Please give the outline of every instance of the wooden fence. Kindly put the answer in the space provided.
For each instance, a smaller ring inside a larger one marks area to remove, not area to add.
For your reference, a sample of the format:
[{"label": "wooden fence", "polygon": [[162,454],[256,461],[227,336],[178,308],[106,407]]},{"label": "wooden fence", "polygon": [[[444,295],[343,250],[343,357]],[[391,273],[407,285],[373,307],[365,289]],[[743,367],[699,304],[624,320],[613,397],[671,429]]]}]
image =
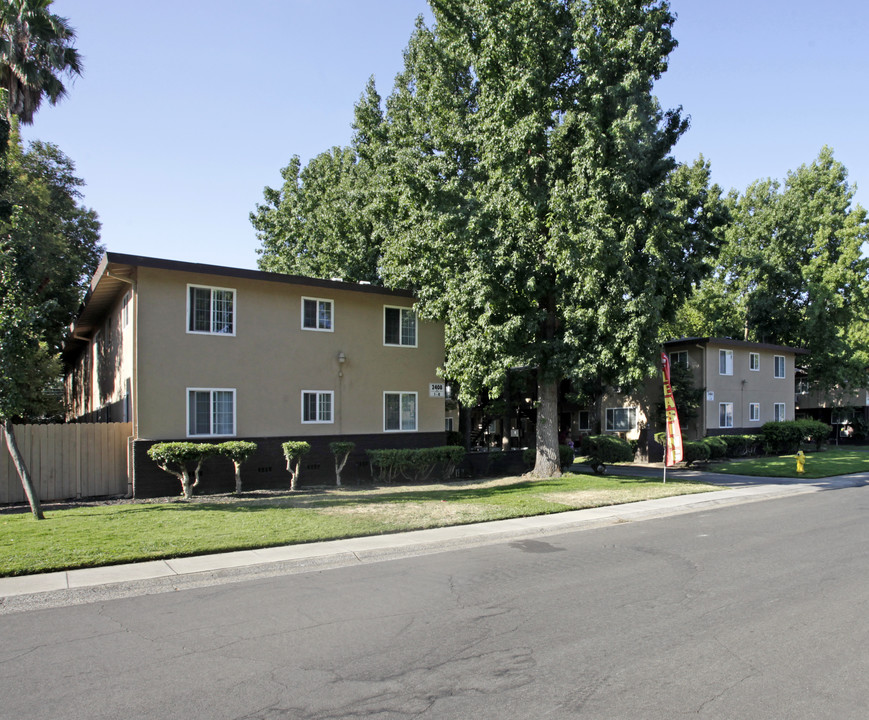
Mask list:
[{"label": "wooden fence", "polygon": [[[16,441],[30,473],[36,492],[41,500],[49,500],[126,494],[128,490],[128,440],[132,433],[132,425],[128,423],[84,423],[64,425],[18,425],[14,427]],[[0,504],[23,502],[26,498],[18,475],[7,448],[5,434],[0,427]]]}]

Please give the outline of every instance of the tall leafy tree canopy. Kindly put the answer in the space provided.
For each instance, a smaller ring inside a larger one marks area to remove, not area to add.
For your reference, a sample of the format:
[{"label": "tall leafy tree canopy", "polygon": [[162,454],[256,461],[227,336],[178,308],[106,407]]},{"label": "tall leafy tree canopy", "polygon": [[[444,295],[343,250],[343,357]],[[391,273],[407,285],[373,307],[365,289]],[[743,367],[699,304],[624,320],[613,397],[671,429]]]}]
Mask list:
[{"label": "tall leafy tree canopy", "polygon": [[708,166],[677,167],[670,150],[688,125],[679,110],[663,111],[652,94],[653,83],[667,68],[667,57],[676,44],[670,31],[674,20],[666,1],[626,0],[433,0],[434,27],[419,21],[406,52],[405,69],[387,103],[388,142],[391,149],[388,177],[397,208],[385,243],[382,271],[388,283],[416,289],[420,315],[447,320],[447,375],[457,379],[467,400],[482,388],[500,389],[509,367],[536,367],[538,378],[537,475],[558,474],[556,411],[558,380],[601,375],[614,384],[632,385],[648,375],[661,322],[671,316],[706,268],[703,259],[714,228],[710,213],[718,189],[709,187]]},{"label": "tall leafy tree canopy", "polygon": [[[0,417],[12,419],[30,419],[46,412],[44,388],[58,379],[56,359],[67,328],[79,306],[87,282],[97,266],[102,248],[99,242],[99,222],[95,212],[80,205],[82,180],[75,176],[73,162],[54,145],[35,141],[25,151],[15,133],[7,147],[5,160],[6,182],[1,195],[9,213],[0,222]],[[38,370],[47,382],[20,379]]]},{"label": "tall leafy tree canopy", "polygon": [[742,337],[748,340],[798,346],[811,351],[804,360],[812,380],[825,389],[852,382],[864,382],[866,364],[865,325],[869,312],[869,260],[863,252],[869,237],[866,209],[852,203],[855,190],[848,182],[846,167],[834,158],[833,151],[825,146],[813,162],[789,173],[783,185],[773,180],[756,181],[741,194],[732,191],[727,202],[731,217],[714,271],[680,313],[680,324],[685,333]]},{"label": "tall leafy tree canopy", "polygon": [[261,242],[259,267],[263,270],[326,278],[339,277],[351,281],[365,281],[382,285],[379,272],[385,197],[379,188],[376,178],[384,131],[380,97],[372,79],[356,107],[353,139],[351,147],[336,147],[313,158],[303,168],[297,155],[280,171],[285,182],[280,190],[265,187],[264,202],[249,216]]},{"label": "tall leafy tree canopy", "polygon": [[41,519],[43,515],[27,471],[16,445],[12,422],[40,418],[60,411],[59,396],[45,391],[58,385],[60,377],[59,352],[65,331],[78,308],[88,279],[96,268],[101,250],[99,243],[99,223],[95,212],[80,205],[80,179],[75,176],[73,163],[54,145],[36,142],[24,151],[15,132],[9,142],[8,121],[3,117],[0,141],[0,306],[0,416],[9,449],[36,518]]},{"label": "tall leafy tree canopy", "polygon": [[1,0],[0,5],[0,86],[8,92],[7,112],[9,116],[17,116],[22,124],[32,124],[34,115],[45,97],[53,105],[66,95],[65,78],[82,74],[82,61],[74,44],[75,34],[67,19],[51,13],[52,0]]}]

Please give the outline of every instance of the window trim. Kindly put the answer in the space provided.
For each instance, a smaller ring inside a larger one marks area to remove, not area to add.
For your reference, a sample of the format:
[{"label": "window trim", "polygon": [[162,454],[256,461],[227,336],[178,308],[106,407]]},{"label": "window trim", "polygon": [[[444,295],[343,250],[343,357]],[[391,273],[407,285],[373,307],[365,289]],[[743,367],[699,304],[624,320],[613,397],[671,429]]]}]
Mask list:
[{"label": "window trim", "polygon": [[[719,428],[734,428],[734,402],[719,402]],[[727,413],[726,409],[724,413],[724,423],[722,423],[722,409],[727,407],[729,405],[729,417],[730,423],[727,425]]]},{"label": "window trim", "polygon": [[[334,391],[316,390],[301,390],[301,420],[302,424],[334,424],[335,409],[334,400]],[[315,395],[317,412],[318,419],[312,420],[305,420],[305,395]],[[320,397],[327,394],[330,398],[330,419],[327,420],[319,419],[320,411]]]},{"label": "window trim", "polygon": [[[733,376],[733,358],[734,354],[733,350],[719,349],[719,376]],[[725,358],[725,371],[722,373],[721,364],[722,357]]]},{"label": "window trim", "polygon": [[[749,352],[749,370],[755,372],[760,372],[760,352]],[[756,364],[757,365],[753,366],[753,361],[756,360]]]},{"label": "window trim", "polygon": [[[384,347],[394,347],[417,348],[419,337],[419,328],[418,317],[415,311],[412,307],[392,305],[383,305],[383,330],[382,337]],[[391,343],[387,342],[387,309],[396,309],[400,311],[399,318],[399,343]],[[403,313],[408,312],[413,315],[414,323],[414,343],[412,344],[402,342],[402,335],[401,330],[403,322]]]},{"label": "window trim", "polygon": [[749,422],[760,422],[760,402],[749,402]]},{"label": "window trim", "polygon": [[[382,404],[383,418],[383,431],[386,433],[409,432],[418,432],[419,424],[419,414],[418,393],[415,391],[400,391],[394,390],[392,391],[384,391]],[[399,396],[399,428],[395,428],[391,429],[387,428],[387,419],[386,398],[390,395],[395,395]],[[414,428],[404,428],[401,410],[404,396],[410,395],[414,396]]]},{"label": "window trim", "polygon": [[[621,407],[607,407],[605,410],[605,432],[632,432],[637,429],[638,424],[637,411],[637,406],[623,406]],[[610,423],[610,412],[621,411],[619,410],[631,411],[633,416],[629,426],[627,429],[622,429],[609,426],[612,424],[614,426],[616,422]]]},{"label": "window trim", "polygon": [[[186,320],[186,334],[232,337],[236,336],[237,314],[238,305],[237,296],[237,292],[235,288],[230,288],[198,284],[196,283],[188,283],[186,293],[186,303],[187,307]],[[191,329],[191,290],[193,288],[209,290],[211,292],[209,306],[210,321],[210,326],[214,328],[214,291],[220,291],[232,293],[232,328],[231,332],[216,332],[213,330],[195,330]]]},{"label": "window trim", "polygon": [[[329,298],[323,298],[308,296],[302,296],[300,308],[301,316],[300,321],[302,330],[317,332],[334,332],[335,319],[334,310],[334,300]],[[305,301],[312,301],[317,303],[316,313],[317,327],[310,327],[305,325]],[[319,317],[320,303],[328,303],[330,307],[329,315],[330,327],[319,327]]]},{"label": "window trim", "polygon": [[[774,355],[774,379],[786,379],[786,357],[783,355]],[[779,364],[781,367],[781,374],[779,374]]]},{"label": "window trim", "polygon": [[[186,437],[191,438],[222,437],[237,437],[237,393],[236,388],[219,388],[197,387],[187,387],[185,394],[186,416]],[[210,430],[213,423],[214,401],[214,393],[219,392],[229,392],[232,396],[232,429],[231,433],[191,433],[190,416],[190,394],[193,392],[207,392],[210,394],[209,405],[209,412],[210,418],[209,422]]]},{"label": "window trim", "polygon": [[[774,415],[773,413],[774,422],[785,422],[787,418],[787,407],[786,403],[782,402],[775,402],[774,405]],[[779,408],[781,408],[781,416],[777,418],[778,414]]]}]

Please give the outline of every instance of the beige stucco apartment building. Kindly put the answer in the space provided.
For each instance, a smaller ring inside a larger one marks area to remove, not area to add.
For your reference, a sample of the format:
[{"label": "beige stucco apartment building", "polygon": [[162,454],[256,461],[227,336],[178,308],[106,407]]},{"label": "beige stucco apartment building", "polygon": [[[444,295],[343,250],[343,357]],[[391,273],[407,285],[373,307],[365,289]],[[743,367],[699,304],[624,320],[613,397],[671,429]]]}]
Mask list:
[{"label": "beige stucco apartment building", "polygon": [[672,364],[679,363],[686,365],[692,373],[695,387],[704,389],[698,417],[686,426],[683,422],[683,433],[690,439],[701,438],[707,435],[756,433],[765,422],[795,420],[795,369],[798,356],[808,354],[805,350],[793,347],[743,341],[729,338],[685,338],[665,343]]},{"label": "beige stucco apartment building", "polygon": [[[765,422],[795,419],[795,369],[798,357],[807,353],[799,348],[741,341],[729,338],[691,337],[666,342],[663,347],[673,365],[679,364],[690,369],[693,387],[703,390],[698,415],[694,419],[679,418],[685,440],[700,439],[708,435],[757,433]],[[594,405],[575,409],[561,421],[564,426],[570,423],[569,434],[573,439],[586,434],[615,433],[629,440],[639,440],[642,449],[649,445],[650,458],[658,459],[652,440],[654,433],[662,431],[658,410],[663,398],[661,373],[657,372],[638,391],[628,394],[610,390],[602,394]]]},{"label": "beige stucco apartment building", "polygon": [[[364,449],[379,447],[420,447],[444,444],[444,392],[438,369],[444,362],[444,326],[419,320],[413,311],[411,294],[368,285],[119,254],[107,252],[99,266],[64,353],[66,369],[65,384],[70,419],[132,422],[133,490],[137,496],[177,492],[172,477],[156,468],[144,453],[156,441],[181,440],[217,442],[232,438],[256,441],[261,449],[242,469],[247,487],[283,486],[288,481],[279,444],[287,439],[305,439],[313,446],[302,467],[302,482],[334,482],[334,467],[327,443],[336,439],[356,441],[357,448],[342,476],[369,476]],[[231,488],[231,465],[202,474],[216,486]]]}]

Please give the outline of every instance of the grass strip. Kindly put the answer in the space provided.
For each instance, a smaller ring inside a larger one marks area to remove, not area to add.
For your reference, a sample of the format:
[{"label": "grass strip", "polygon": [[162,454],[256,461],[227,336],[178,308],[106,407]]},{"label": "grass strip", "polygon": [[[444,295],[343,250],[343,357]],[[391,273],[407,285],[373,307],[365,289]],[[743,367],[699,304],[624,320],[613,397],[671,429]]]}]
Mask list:
[{"label": "grass strip", "polygon": [[709,472],[754,476],[816,479],[861,472],[869,472],[869,454],[866,450],[828,448],[819,452],[806,451],[805,472],[799,475],[796,470],[796,455],[790,455],[744,459],[710,464],[708,468]]},{"label": "grass strip", "polygon": [[545,514],[716,490],[717,486],[682,481],[663,484],[658,479],[567,474],[559,478],[532,481],[515,478],[484,482],[464,482],[439,485],[345,489],[330,488],[262,498],[204,497],[190,501],[142,502],[76,507],[46,511],[46,521],[35,521],[28,512],[0,513],[0,576],[7,576],[337,539]]}]

